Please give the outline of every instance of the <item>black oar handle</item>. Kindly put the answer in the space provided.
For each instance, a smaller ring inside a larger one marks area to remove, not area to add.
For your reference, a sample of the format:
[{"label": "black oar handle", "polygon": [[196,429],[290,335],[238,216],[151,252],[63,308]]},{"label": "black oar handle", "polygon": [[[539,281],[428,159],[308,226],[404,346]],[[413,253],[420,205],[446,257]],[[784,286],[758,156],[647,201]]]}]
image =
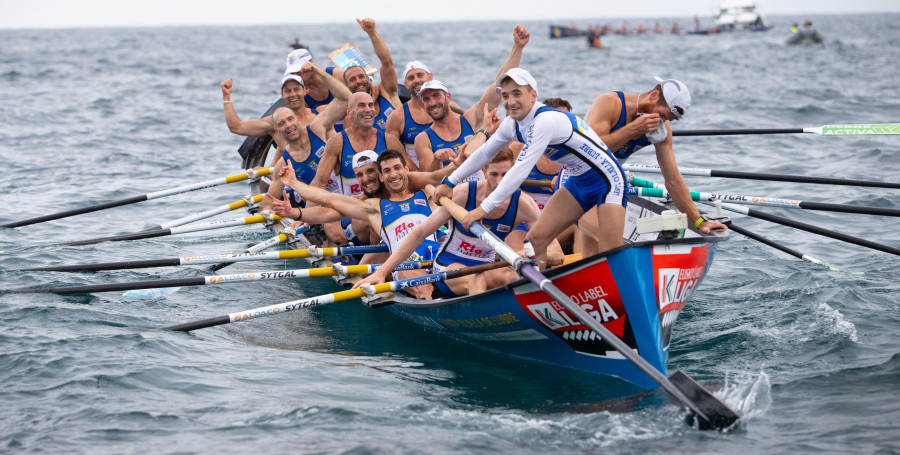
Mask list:
[{"label": "black oar handle", "polygon": [[900,255],[900,249],[881,244],[827,229],[774,215],[754,209],[747,209],[747,214],[751,216],[772,222],[799,229],[835,239],[884,252],[896,255]]},{"label": "black oar handle", "polygon": [[892,208],[875,207],[867,206],[860,206],[840,204],[803,201],[798,204],[801,209],[849,213],[886,216],[900,216],[900,210]]},{"label": "black oar handle", "polygon": [[834,178],[803,176],[780,174],[758,173],[720,170],[711,170],[709,175],[712,177],[735,178],[758,180],[777,181],[822,184],[829,184],[853,186],[900,189],[900,183]]},{"label": "black oar handle", "polygon": [[54,266],[8,270],[7,272],[49,271],[67,272],[84,271],[93,271],[114,270],[140,268],[158,267],[177,266],[181,265],[181,258],[172,258],[170,259],[142,260],[136,261],[128,261],[101,263],[60,266]]},{"label": "black oar handle", "polygon": [[730,219],[724,223],[731,229],[747,237],[774,248],[793,256],[802,259],[804,255],[798,251],[785,246],[766,238],[735,224]]},{"label": "black oar handle", "polygon": [[785,129],[740,129],[718,130],[711,129],[705,130],[686,130],[672,131],[673,136],[710,136],[733,135],[788,134],[802,133],[805,131],[801,128],[789,128]]},{"label": "black oar handle", "polygon": [[0,226],[10,228],[18,227],[72,216],[101,210],[130,204],[147,200],[147,195],[142,195],[129,198],[71,210],[10,223],[5,224]]},{"label": "black oar handle", "polygon": [[174,331],[182,331],[187,332],[199,329],[221,325],[230,323],[231,319],[228,315],[224,315],[199,321],[190,322],[172,326],[162,328],[159,330]]},{"label": "black oar handle", "polygon": [[118,283],[91,285],[73,286],[49,288],[21,289],[2,291],[12,293],[52,293],[61,295],[66,294],[76,294],[102,292],[125,291],[139,289],[148,289],[181,286],[195,286],[207,284],[203,277],[194,277],[192,278],[187,278]]},{"label": "black oar handle", "polygon": [[172,233],[171,229],[162,229],[158,230],[149,230],[135,233],[84,240],[64,243],[61,245],[68,246],[77,246],[94,244],[106,241],[121,241],[134,240],[158,237],[169,235]]}]

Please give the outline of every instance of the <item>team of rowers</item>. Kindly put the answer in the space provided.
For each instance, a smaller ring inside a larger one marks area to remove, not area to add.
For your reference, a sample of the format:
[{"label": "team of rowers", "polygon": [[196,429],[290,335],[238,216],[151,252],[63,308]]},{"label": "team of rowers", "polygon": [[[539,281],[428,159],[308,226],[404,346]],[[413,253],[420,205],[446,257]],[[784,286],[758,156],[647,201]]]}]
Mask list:
[{"label": "team of rowers", "polygon": [[[597,97],[583,119],[571,114],[569,102],[556,98],[538,102],[538,81],[518,64],[531,35],[522,25],[515,26],[511,51],[476,103],[464,109],[453,102],[449,89],[420,60],[407,63],[400,79],[410,92],[411,100],[401,104],[398,94],[398,78],[388,49],[370,18],[357,22],[369,36],[380,65],[380,82],[376,86],[362,67],[334,68],[317,67],[306,48],[289,53],[280,93],[286,104],[269,117],[245,121],[239,119],[231,100],[233,80],[221,82],[226,122],[233,133],[253,136],[272,135],[280,153],[274,157],[275,176],[259,209],[304,223],[322,224],[329,240],[337,244],[386,244],[390,252],[362,257],[363,262],[385,264],[356,285],[382,283],[400,262],[432,260],[436,271],[494,262],[494,251],[469,230],[476,220],[519,252],[528,240],[541,266],[562,264],[564,250],[588,256],[622,244],[629,185],[620,163],[640,149],[653,143],[667,188],[676,206],[699,230],[726,229],[723,224],[703,219],[691,200],[689,191],[676,165],[668,122],[681,119],[692,102],[687,87],[677,80],[656,78],[656,86],[641,94],[610,92]],[[479,292],[516,280],[515,271],[497,268],[477,275],[410,289],[417,298],[449,297]],[[465,208],[469,215],[457,221],[437,202],[446,197]],[[426,274],[422,270],[394,271],[396,279]],[[497,116],[501,102],[507,116]],[[430,196],[424,192],[428,186],[436,187]],[[522,186],[526,178],[533,186]]]}]

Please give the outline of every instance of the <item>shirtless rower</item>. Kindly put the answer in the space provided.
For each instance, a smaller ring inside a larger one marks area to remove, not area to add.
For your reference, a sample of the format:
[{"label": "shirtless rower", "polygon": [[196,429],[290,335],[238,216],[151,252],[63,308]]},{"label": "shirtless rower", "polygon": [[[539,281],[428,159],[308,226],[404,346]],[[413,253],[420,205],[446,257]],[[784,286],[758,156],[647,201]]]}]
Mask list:
[{"label": "shirtless rower", "polygon": [[[540,212],[532,198],[517,190],[485,216],[483,225],[516,250],[521,250],[526,228],[531,228],[538,220]],[[454,221],[452,230],[444,239],[434,261],[434,268],[436,272],[493,262],[495,255],[494,250],[474,234],[463,227],[459,221]],[[490,195],[513,165],[514,161],[513,151],[503,147],[485,168],[486,180],[474,181],[454,187],[452,200],[470,211]],[[412,253],[419,244],[453,218],[445,207],[438,207],[424,222],[413,229],[400,245],[375,273],[353,285],[357,287],[367,284],[378,284],[385,281],[389,272]],[[518,278],[517,274],[508,267],[479,273],[469,277],[451,279],[444,282],[436,282],[435,285],[446,298],[477,293],[504,285]]]},{"label": "shirtless rower", "polygon": [[[479,133],[489,138],[489,133],[484,129],[474,130],[473,125],[479,125],[484,117],[484,111],[491,111],[500,104],[500,97],[496,90],[496,76],[478,101],[470,107],[461,115],[450,110],[451,95],[448,88],[441,82],[437,80],[428,81],[421,86],[418,95],[433,123],[415,138],[416,154],[422,170],[437,170],[449,164],[452,159],[456,157],[461,146],[475,135]],[[498,76],[506,71],[519,65],[523,50],[530,38],[530,34],[525,27],[517,24],[513,31],[514,42],[510,53],[497,74]]]},{"label": "shirtless rower", "polygon": [[[724,224],[703,219],[691,198],[689,189],[678,169],[674,153],[670,122],[680,120],[691,104],[691,97],[687,87],[681,81],[656,77],[657,85],[649,91],[639,94],[624,93],[620,91],[607,93],[597,96],[585,116],[585,121],[610,149],[620,162],[625,162],[632,154],[645,147],[653,144],[665,184],[678,210],[686,214],[689,221],[705,233],[710,233],[712,229],[728,229]],[[579,224],[582,233],[592,238],[596,230],[596,217],[588,215]],[[597,252],[589,250],[592,242],[585,242],[585,256]]]},{"label": "shirtless rower", "polygon": [[[316,116],[311,124],[304,127],[291,109],[285,107],[279,108],[271,115],[271,120],[278,135],[286,141],[286,146],[276,158],[273,174],[277,175],[287,162],[290,162],[298,180],[309,184],[315,176],[320,157],[324,154],[326,143],[323,138],[334,123],[342,118],[346,112],[346,103],[350,93],[348,89],[331,76],[326,76],[335,83],[333,87],[335,99],[325,110],[322,114]],[[274,179],[267,192],[276,198],[282,195],[284,188],[279,179]],[[260,210],[272,210],[271,198],[264,198],[260,205]],[[311,62],[307,62],[303,67],[303,71],[322,71]],[[290,74],[284,78],[300,78]]]},{"label": "shirtless rower", "polygon": [[[422,222],[432,213],[427,198],[422,190],[414,191],[410,185],[410,172],[403,153],[398,150],[388,150],[381,153],[378,158],[379,178],[389,192],[389,197],[385,199],[379,198],[361,199],[331,192],[299,182],[289,166],[283,169],[279,174],[283,183],[291,188],[306,200],[317,202],[337,211],[340,215],[367,221],[372,228],[380,233],[381,239],[392,252],[413,228]],[[416,248],[409,260],[418,261],[431,260],[437,251],[439,243],[436,236],[432,235]],[[430,298],[430,289],[420,287],[410,289],[418,298]],[[400,278],[425,275],[423,270],[397,272]],[[323,220],[313,220],[301,213],[301,218],[309,223]]]},{"label": "shirtless rower", "polygon": [[628,185],[623,170],[599,137],[579,118],[572,114],[548,107],[537,101],[537,83],[528,72],[520,68],[513,68],[501,75],[499,81],[504,106],[508,116],[501,123],[495,134],[437,188],[434,197],[449,197],[452,188],[475,170],[487,164],[499,150],[513,139],[526,144],[515,164],[492,193],[461,222],[467,230],[473,222],[482,219],[515,191],[543,154],[566,167],[570,176],[566,183],[549,199],[539,220],[527,235],[535,250],[537,259],[544,267],[547,247],[559,234],[595,205],[599,205],[599,249],[604,250],[622,245]]}]

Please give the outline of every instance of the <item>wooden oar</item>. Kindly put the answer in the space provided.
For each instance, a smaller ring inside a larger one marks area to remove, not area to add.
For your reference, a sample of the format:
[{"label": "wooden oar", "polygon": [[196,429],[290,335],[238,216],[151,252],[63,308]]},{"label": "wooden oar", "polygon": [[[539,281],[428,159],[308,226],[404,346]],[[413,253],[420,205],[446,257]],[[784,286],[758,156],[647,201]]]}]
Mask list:
[{"label": "wooden oar", "polygon": [[[672,375],[678,385],[664,375],[634,351],[623,341],[590,315],[550,281],[530,262],[523,259],[511,248],[477,222],[472,224],[470,230],[495,250],[500,256],[510,263],[512,268],[537,286],[560,304],[583,324],[595,332],[621,354],[665,390],[672,397],[684,405],[696,416],[700,428],[724,430],[733,427],[741,417],[712,394],[683,372],[679,371]],[[468,212],[448,198],[444,197],[439,202],[460,222]]]},{"label": "wooden oar", "polygon": [[[159,288],[224,284],[238,282],[317,277],[364,274],[369,274],[377,270],[380,264],[340,266],[304,269],[260,271],[237,274],[158,280],[152,280],[105,284],[74,286],[0,290],[0,293],[50,293],[62,295],[67,294],[77,294]],[[433,266],[430,260],[420,262],[403,262],[394,270],[412,270],[425,268]]]},{"label": "wooden oar", "polygon": [[243,173],[230,176],[154,192],[119,200],[71,210],[0,225],[0,227],[14,228],[72,216],[111,208],[182,193],[256,178],[268,175],[272,172],[273,168],[266,168],[257,170],[248,170]]},{"label": "wooden oar", "polygon": [[[752,205],[821,211],[887,216],[900,216],[900,209],[816,202],[782,199],[758,196],[735,195],[719,193],[698,192],[690,191],[691,199],[698,202],[709,202],[720,201],[746,205]],[[665,189],[646,187],[642,186],[653,182],[631,179],[633,192],[643,197],[670,199],[670,194]]]},{"label": "wooden oar", "polygon": [[[683,168],[679,168],[681,175],[701,176],[723,178],[732,178],[756,180],[790,182],[818,184],[825,184],[883,188],[900,189],[900,183],[892,182],[885,182],[819,177],[764,173],[758,173],[696,168]],[[661,174],[661,169],[654,165],[630,164],[622,164],[625,171],[654,173]]]},{"label": "wooden oar", "polygon": [[783,134],[810,133],[827,136],[864,135],[893,135],[900,134],[900,123],[887,123],[883,124],[860,124],[838,125],[827,125],[815,127],[770,129],[725,129],[715,130],[711,129],[703,130],[673,130],[673,136],[706,136],[729,135],[750,135]]},{"label": "wooden oar", "polygon": [[900,255],[900,249],[877,243],[860,238],[801,222],[778,216],[747,207],[726,203],[721,203],[721,208],[734,212],[750,216],[802,230],[857,245],[884,252],[896,255]]},{"label": "wooden oar", "polygon": [[[230,227],[262,223],[269,221],[262,215],[255,215],[255,216],[239,218],[228,220],[223,220],[200,224],[174,227],[167,229],[163,229],[149,230],[128,234],[90,239],[63,243],[64,246],[77,246],[94,244],[109,241],[124,241],[144,239],[172,235],[218,229]],[[277,221],[284,218],[276,215],[272,215],[272,221]]]},{"label": "wooden oar", "polygon": [[46,271],[68,272],[113,270],[191,265],[212,264],[265,260],[279,260],[315,257],[324,257],[385,252],[389,251],[386,245],[376,245],[372,246],[339,247],[329,248],[314,248],[295,250],[286,250],[270,252],[241,253],[208,255],[161,259],[141,260],[45,267],[6,270],[5,272]]},{"label": "wooden oar", "polygon": [[172,228],[210,217],[219,214],[256,204],[260,202],[263,198],[263,194],[252,196],[248,196],[243,199],[211,209],[200,212],[174,220],[162,223],[161,224],[147,229],[148,230],[155,230]]},{"label": "wooden oar", "polygon": [[189,331],[287,312],[319,305],[358,298],[369,295],[395,291],[411,287],[437,282],[507,266],[506,262],[500,261],[492,263],[458,269],[395,281],[387,282],[372,286],[367,291],[362,288],[352,289],[329,294],[292,301],[233,313],[208,319],[185,323],[162,328],[161,330],[178,331]]}]

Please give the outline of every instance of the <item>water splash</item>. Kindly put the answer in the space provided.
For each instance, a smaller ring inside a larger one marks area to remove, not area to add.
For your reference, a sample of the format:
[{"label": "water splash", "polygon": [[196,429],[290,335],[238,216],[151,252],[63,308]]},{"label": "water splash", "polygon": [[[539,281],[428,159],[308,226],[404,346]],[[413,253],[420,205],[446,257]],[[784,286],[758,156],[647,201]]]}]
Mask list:
[{"label": "water splash", "polygon": [[772,403],[770,376],[764,371],[760,371],[757,377],[742,375],[735,380],[726,375],[726,385],[715,394],[730,407],[741,415],[744,422],[765,414]]},{"label": "water splash", "polygon": [[844,335],[855,343],[859,343],[856,327],[852,322],[846,320],[843,314],[826,303],[822,301],[816,309],[816,315],[821,316],[830,326],[832,333],[836,335]]}]

